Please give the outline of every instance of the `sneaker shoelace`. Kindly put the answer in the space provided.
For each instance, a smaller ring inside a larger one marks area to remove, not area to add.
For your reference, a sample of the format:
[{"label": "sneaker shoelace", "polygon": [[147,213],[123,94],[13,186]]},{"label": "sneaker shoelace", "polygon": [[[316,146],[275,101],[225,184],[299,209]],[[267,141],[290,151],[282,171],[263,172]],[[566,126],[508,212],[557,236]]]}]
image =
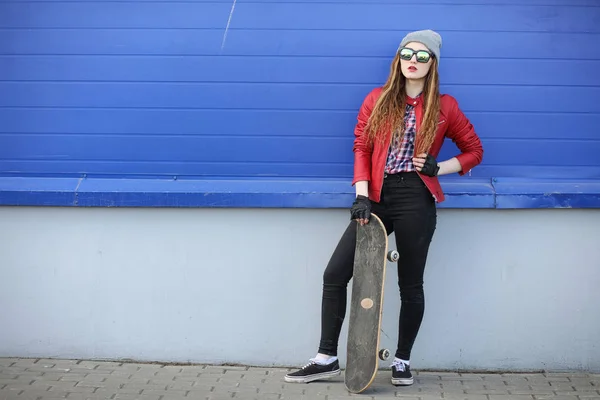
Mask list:
[{"label": "sneaker shoelace", "polygon": [[405,364],[403,362],[395,360],[392,365],[392,367],[397,367],[395,368],[399,371],[405,371]]},{"label": "sneaker shoelace", "polygon": [[308,360],[310,361],[310,362],[303,366],[302,369],[307,369],[305,368],[312,366],[310,365],[318,364],[315,358],[312,358]]}]

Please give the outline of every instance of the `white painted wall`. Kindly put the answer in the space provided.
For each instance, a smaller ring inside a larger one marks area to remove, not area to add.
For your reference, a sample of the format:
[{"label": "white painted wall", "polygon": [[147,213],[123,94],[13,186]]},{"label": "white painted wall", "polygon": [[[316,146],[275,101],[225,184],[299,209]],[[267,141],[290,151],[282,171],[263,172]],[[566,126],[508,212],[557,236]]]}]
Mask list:
[{"label": "white painted wall", "polygon": [[[211,363],[229,362],[259,365],[296,365],[304,363],[318,350],[322,270],[349,218],[347,210],[133,209],[0,208],[0,215],[0,356],[157,360]],[[600,213],[596,210],[441,210],[426,273],[426,316],[411,359],[415,369],[431,368],[589,370],[600,372]],[[384,313],[383,344],[395,351],[398,303],[395,267],[389,265]],[[345,364],[346,323],[340,344],[341,362]]]}]

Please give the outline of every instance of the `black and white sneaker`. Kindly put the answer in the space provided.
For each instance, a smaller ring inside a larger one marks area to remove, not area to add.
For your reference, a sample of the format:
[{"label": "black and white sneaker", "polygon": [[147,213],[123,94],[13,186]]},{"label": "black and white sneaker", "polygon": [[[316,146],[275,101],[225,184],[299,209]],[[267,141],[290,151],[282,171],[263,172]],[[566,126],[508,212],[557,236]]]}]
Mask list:
[{"label": "black and white sneaker", "polygon": [[287,374],[284,378],[286,382],[303,383],[308,383],[316,380],[327,379],[341,374],[338,359],[328,364],[318,364],[315,359],[310,359],[310,363],[309,363],[297,371]]},{"label": "black and white sneaker", "polygon": [[391,381],[393,385],[399,386],[412,385],[413,383],[413,377],[410,371],[410,366],[398,360],[395,360],[392,365],[392,377]]}]

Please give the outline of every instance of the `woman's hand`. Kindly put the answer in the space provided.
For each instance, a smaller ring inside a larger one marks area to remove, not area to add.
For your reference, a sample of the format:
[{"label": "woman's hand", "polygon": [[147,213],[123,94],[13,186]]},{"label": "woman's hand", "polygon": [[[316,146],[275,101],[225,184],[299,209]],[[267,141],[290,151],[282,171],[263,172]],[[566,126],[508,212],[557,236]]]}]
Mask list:
[{"label": "woman's hand", "polygon": [[358,195],[350,210],[351,214],[351,219],[358,221],[362,225],[368,224],[371,214],[371,203],[368,197],[362,195]]},{"label": "woman's hand", "polygon": [[413,164],[417,170],[425,175],[430,176],[437,176],[440,169],[440,166],[435,159],[435,158],[430,155],[425,153],[422,153],[413,158]]},{"label": "woman's hand", "polygon": [[[413,163],[417,171],[421,172],[426,175],[433,176],[437,176],[449,174],[454,173],[461,171],[462,167],[460,163],[456,157],[450,159],[439,163],[437,163],[433,157],[425,153],[421,153],[417,157],[413,157]],[[429,175],[429,171],[428,165],[434,166],[430,168],[434,170],[438,169],[435,175]]]}]

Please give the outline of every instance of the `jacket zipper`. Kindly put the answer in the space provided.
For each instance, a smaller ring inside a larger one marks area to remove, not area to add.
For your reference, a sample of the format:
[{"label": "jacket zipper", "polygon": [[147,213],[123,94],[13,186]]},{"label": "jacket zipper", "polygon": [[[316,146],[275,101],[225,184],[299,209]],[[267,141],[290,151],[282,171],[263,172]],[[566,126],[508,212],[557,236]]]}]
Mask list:
[{"label": "jacket zipper", "polygon": [[[428,185],[423,178],[419,172],[420,171],[415,171],[417,172],[417,174],[433,197],[436,203],[438,202],[438,200],[436,196]],[[416,118],[416,129],[418,132],[419,124],[419,118]],[[417,140],[417,135],[415,133],[415,149],[417,144],[416,142]]]},{"label": "jacket zipper", "polygon": [[[380,193],[380,199],[381,201],[381,196],[382,194],[385,177],[386,171],[385,173],[386,162],[384,162],[383,175],[382,183],[381,183],[379,191]],[[393,130],[388,136],[388,138],[385,149],[389,149],[389,148],[391,144],[391,139],[393,135]]]}]

